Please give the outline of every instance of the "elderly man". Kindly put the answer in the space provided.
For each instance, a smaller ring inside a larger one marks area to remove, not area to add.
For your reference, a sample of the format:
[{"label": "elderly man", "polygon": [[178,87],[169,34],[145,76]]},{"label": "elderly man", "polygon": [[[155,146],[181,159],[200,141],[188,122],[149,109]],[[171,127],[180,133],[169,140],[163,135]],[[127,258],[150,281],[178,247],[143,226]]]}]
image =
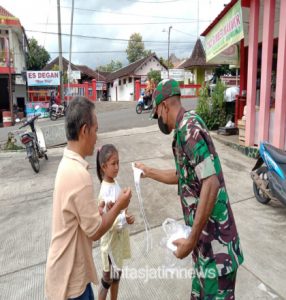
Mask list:
[{"label": "elderly man", "polygon": [[178,184],[178,192],[180,196],[185,223],[192,228],[190,236],[186,239],[179,239],[173,243],[178,247],[174,254],[181,259],[192,253],[194,264],[194,271],[192,281],[191,299],[234,299],[235,284],[237,269],[243,261],[243,256],[238,235],[225,184],[219,158],[207,129],[201,118],[197,115],[185,110],[181,105],[179,83],[172,79],[160,81],[153,94],[153,107],[152,118],[158,118],[158,125],[162,133],[169,134],[174,130],[174,137],[172,146],[177,170],[160,170],[149,167],[141,163],[137,163],[137,167],[143,170],[144,176],[167,184]]},{"label": "elderly man", "polygon": [[91,282],[97,284],[97,277],[92,255],[92,241],[98,240],[110,228],[121,211],[128,206],[131,196],[130,188],[124,190],[112,208],[105,215],[100,215],[94,193],[92,177],[88,170],[88,164],[85,158],[93,154],[97,137],[98,127],[94,103],[83,97],[77,97],[69,104],[66,117],[66,134],[68,143],[57,171],[53,200],[52,240],[49,251],[46,268],[46,293],[47,299],[56,300],[74,299],[83,300],[94,300]]}]

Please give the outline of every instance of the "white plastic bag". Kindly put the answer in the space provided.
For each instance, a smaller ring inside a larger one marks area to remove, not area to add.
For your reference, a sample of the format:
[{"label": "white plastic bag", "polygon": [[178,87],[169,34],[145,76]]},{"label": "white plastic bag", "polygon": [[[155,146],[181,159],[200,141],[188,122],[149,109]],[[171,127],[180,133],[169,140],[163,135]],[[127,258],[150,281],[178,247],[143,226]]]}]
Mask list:
[{"label": "white plastic bag", "polygon": [[143,197],[142,199],[141,192],[140,183],[141,175],[143,172],[141,169],[137,168],[136,168],[134,163],[131,163],[133,171],[134,179],[135,186],[140,208],[141,214],[142,215],[145,227],[146,237],[146,253],[150,253],[149,252],[152,248],[152,243],[151,229],[145,213],[144,204]]},{"label": "white plastic bag", "polygon": [[173,219],[169,218],[168,218],[163,222],[162,226],[164,231],[166,235],[165,244],[167,248],[173,252],[177,250],[177,246],[173,244],[173,241],[177,240],[181,238],[187,239],[191,232],[191,227],[185,225],[180,223]]}]

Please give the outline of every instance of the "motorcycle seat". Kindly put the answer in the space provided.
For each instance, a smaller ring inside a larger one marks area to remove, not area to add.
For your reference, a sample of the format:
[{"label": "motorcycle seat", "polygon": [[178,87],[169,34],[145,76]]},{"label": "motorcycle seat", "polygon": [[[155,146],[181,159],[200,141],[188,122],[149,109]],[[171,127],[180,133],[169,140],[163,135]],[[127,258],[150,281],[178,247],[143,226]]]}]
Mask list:
[{"label": "motorcycle seat", "polygon": [[269,153],[275,162],[279,164],[286,164],[286,152],[273,146],[274,145],[266,144],[264,145],[267,152],[269,152]]},{"label": "motorcycle seat", "polygon": [[24,132],[26,133],[22,133],[21,136],[21,137],[26,136],[30,136],[28,137],[34,138],[35,137],[33,132]]}]

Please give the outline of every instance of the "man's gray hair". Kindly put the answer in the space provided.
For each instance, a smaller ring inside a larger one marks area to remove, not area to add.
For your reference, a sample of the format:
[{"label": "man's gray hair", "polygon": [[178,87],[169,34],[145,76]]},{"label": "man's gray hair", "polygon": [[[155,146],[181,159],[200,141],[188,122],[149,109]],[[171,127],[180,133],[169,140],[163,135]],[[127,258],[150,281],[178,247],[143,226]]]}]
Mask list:
[{"label": "man's gray hair", "polygon": [[65,122],[66,136],[68,141],[77,141],[79,138],[79,133],[82,126],[86,124],[89,129],[93,124],[94,113],[95,107],[94,103],[89,100],[85,97],[77,96],[69,103],[66,114]]}]

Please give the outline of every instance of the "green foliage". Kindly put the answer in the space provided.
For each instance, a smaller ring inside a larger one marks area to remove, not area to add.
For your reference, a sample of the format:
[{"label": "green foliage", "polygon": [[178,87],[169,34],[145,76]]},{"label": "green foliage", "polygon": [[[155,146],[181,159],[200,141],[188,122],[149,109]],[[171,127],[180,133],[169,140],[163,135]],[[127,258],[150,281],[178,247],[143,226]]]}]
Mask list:
[{"label": "green foliage", "polygon": [[[68,77],[67,72],[64,72],[63,77],[63,83],[66,84],[68,83]],[[59,65],[55,64],[54,66],[53,64],[52,71],[59,71]]]},{"label": "green foliage", "polygon": [[8,135],[8,139],[3,149],[8,151],[15,150],[19,150],[24,148],[16,145],[16,140],[14,134],[11,132],[9,132]]},{"label": "green foliage", "polygon": [[225,84],[219,80],[216,85],[210,98],[208,94],[209,88],[208,84],[200,89],[200,94],[197,109],[196,111],[205,122],[209,130],[215,130],[222,126],[225,126],[226,122],[226,110],[224,98],[224,92],[226,88]]},{"label": "green foliage", "polygon": [[119,61],[110,60],[112,61],[108,64],[100,66],[96,69],[99,71],[108,72],[112,72],[116,71],[121,68],[122,68],[123,64]]},{"label": "green foliage", "polygon": [[153,78],[154,83],[157,85],[161,80],[161,72],[157,70],[152,70],[151,68],[151,71],[147,74],[148,80],[152,80]]},{"label": "green foliage", "polygon": [[41,70],[46,64],[50,59],[50,54],[48,53],[44,47],[40,46],[35,38],[32,38],[28,40],[29,44],[29,50],[27,56],[27,69],[30,70]]},{"label": "green foliage", "polygon": [[[164,60],[166,59],[162,59],[164,58],[162,57],[159,58],[160,63],[166,66],[167,68],[168,66],[168,59]],[[171,60],[170,59],[169,66],[170,69],[174,67],[174,66]]]},{"label": "green foliage", "polygon": [[235,69],[231,69],[230,70],[229,65],[221,65],[217,67],[216,67],[214,72],[214,76],[218,78],[220,78],[220,76],[229,75],[235,76],[236,75],[236,71]]},{"label": "green foliage", "polygon": [[130,37],[126,51],[127,55],[127,58],[130,64],[131,63],[135,62],[135,61],[148,56],[152,54],[152,51],[150,50],[145,50],[144,42],[142,41],[142,37],[140,33],[133,33]]}]

